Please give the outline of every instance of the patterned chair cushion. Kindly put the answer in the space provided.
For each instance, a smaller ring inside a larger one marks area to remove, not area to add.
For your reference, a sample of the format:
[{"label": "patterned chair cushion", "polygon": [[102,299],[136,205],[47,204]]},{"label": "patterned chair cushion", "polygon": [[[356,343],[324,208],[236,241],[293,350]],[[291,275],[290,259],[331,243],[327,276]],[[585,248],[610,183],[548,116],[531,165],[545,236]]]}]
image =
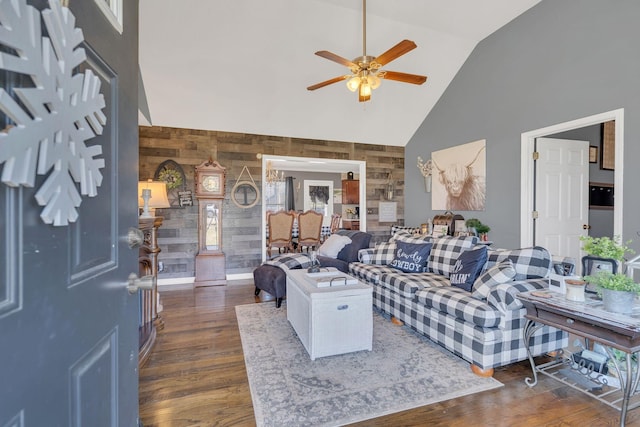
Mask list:
[{"label": "patterned chair cushion", "polygon": [[391,271],[381,272],[378,282],[378,285],[393,291],[398,294],[410,299],[414,298],[414,294],[421,289],[433,287],[449,287],[450,283],[448,279],[440,275],[426,272],[422,273],[405,273],[391,268]]},{"label": "patterned chair cushion", "polygon": [[438,287],[436,288],[427,288],[417,291],[415,297],[417,301],[427,306],[448,314],[456,318],[460,318],[466,321],[482,327],[495,327],[499,325],[502,315],[499,311],[492,307],[485,301],[481,301],[470,297],[468,292],[456,287]]},{"label": "patterned chair cushion", "polygon": [[514,268],[513,263],[510,259],[507,259],[490,268],[477,279],[473,286],[472,297],[479,299],[486,299],[493,288],[502,283],[512,282],[516,276],[516,272]]},{"label": "patterned chair cushion", "polygon": [[475,246],[478,240],[476,236],[462,237],[458,237],[447,236],[433,239],[434,242],[429,262],[429,271],[437,274],[441,274],[448,278],[451,273],[460,253]]},{"label": "patterned chair cushion", "polygon": [[531,248],[525,248],[509,250],[490,250],[488,256],[488,262],[487,264],[489,268],[507,259],[512,260],[516,273],[515,280],[526,280],[526,279],[547,277],[551,270],[551,255],[545,248],[539,247],[533,247]]}]

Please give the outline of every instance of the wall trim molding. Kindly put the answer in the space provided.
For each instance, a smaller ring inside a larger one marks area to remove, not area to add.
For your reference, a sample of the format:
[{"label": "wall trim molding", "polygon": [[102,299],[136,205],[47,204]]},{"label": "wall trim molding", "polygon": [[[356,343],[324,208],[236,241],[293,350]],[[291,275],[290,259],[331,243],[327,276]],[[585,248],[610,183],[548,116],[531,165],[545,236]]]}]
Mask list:
[{"label": "wall trim molding", "polygon": [[624,128],[624,108],[613,110],[542,128],[522,133],[521,140],[521,247],[527,247],[532,245],[534,240],[533,229],[533,219],[531,213],[533,209],[534,183],[534,163],[531,154],[534,150],[536,138],[602,123],[611,120],[615,120],[615,163],[614,182],[616,197],[614,208],[614,235],[623,236],[623,178]]}]

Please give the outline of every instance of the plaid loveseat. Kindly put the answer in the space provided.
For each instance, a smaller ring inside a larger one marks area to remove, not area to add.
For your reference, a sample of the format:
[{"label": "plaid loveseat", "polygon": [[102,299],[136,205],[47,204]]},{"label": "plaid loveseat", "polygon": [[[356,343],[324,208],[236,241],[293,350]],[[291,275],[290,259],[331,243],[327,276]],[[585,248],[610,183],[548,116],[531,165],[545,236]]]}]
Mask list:
[{"label": "plaid loveseat", "polygon": [[[373,286],[374,307],[396,318],[455,354],[483,370],[488,370],[528,358],[523,341],[523,332],[525,309],[516,297],[516,293],[548,287],[548,277],[551,267],[551,257],[546,249],[539,247],[508,250],[488,250],[488,261],[471,292],[452,286],[449,279],[459,254],[478,245],[477,237],[422,237],[433,244],[429,258],[427,271],[420,273],[406,273],[389,266],[394,256],[396,239],[415,241],[416,237],[401,232],[392,236],[389,242],[379,244],[374,248],[364,249],[359,252],[359,262],[350,263],[350,273]],[[536,331],[531,339],[530,348],[534,356],[566,347],[568,340],[567,334],[557,329],[545,326]],[[494,275],[491,281],[485,278],[505,264],[512,266],[509,277]]]}]

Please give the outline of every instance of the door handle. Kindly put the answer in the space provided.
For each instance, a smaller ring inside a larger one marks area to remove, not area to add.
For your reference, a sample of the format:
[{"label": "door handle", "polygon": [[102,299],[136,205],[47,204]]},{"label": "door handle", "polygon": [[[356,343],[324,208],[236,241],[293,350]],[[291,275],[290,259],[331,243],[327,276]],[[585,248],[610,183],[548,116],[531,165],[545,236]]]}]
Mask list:
[{"label": "door handle", "polygon": [[143,244],[144,240],[144,234],[139,228],[130,227],[127,234],[127,242],[130,249],[134,248],[139,247]]},{"label": "door handle", "polygon": [[153,290],[156,286],[156,277],[152,275],[142,276],[144,277],[139,278],[135,273],[131,273],[128,278],[127,290],[131,294],[135,294],[139,290]]},{"label": "door handle", "polygon": [[591,228],[591,226],[587,224],[583,224],[582,228],[586,230],[592,229]]}]

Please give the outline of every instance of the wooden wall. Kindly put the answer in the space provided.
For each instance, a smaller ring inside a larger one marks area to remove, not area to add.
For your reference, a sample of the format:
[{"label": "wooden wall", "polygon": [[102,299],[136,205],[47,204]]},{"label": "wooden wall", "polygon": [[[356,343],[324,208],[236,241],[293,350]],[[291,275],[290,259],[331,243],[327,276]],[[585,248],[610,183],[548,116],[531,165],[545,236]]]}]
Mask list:
[{"label": "wooden wall", "polygon": [[[250,273],[261,263],[261,203],[249,209],[240,209],[229,199],[229,194],[242,170],[246,164],[257,185],[261,186],[261,160],[255,156],[260,153],[273,155],[366,161],[367,215],[367,231],[374,235],[371,243],[384,240],[388,237],[391,223],[378,224],[378,202],[383,199],[383,193],[388,174],[392,170],[396,185],[395,200],[398,204],[398,223],[403,225],[404,213],[404,147],[400,147],[236,133],[161,127],[139,127],[140,160],[139,179],[144,180],[153,177],[158,166],[166,160],[173,160],[183,168],[186,176],[186,189],[194,192],[194,167],[211,157],[227,169],[226,195],[223,205],[223,250],[226,256],[226,275]],[[194,197],[194,206],[181,208],[160,209],[156,214],[165,218],[163,226],[159,231],[160,259],[164,265],[164,271],[159,274],[160,279],[169,278],[193,277],[195,273],[195,256],[197,252],[197,201]]]}]

